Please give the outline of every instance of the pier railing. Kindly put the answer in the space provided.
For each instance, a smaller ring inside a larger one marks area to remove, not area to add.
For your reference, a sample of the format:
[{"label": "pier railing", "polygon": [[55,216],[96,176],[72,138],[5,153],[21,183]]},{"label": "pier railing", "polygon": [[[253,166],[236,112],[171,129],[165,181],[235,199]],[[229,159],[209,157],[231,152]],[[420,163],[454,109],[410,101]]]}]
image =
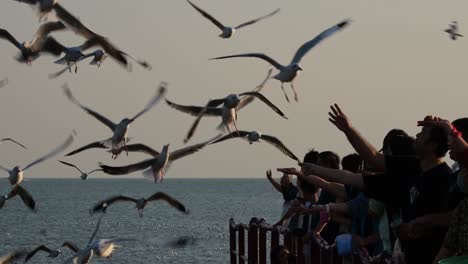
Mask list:
[{"label": "pier railing", "polygon": [[[294,235],[289,229],[277,226],[273,226],[267,223],[264,219],[252,218],[249,222],[249,224],[235,223],[231,217],[229,224],[230,240],[230,264],[265,264],[270,257],[268,253],[279,245],[283,245],[287,248],[297,264],[302,264],[306,263],[303,251],[304,245],[302,239]],[[338,256],[335,245],[329,246],[324,242],[320,243],[316,240],[312,239],[311,243],[309,243],[311,248],[310,263],[317,264],[344,264],[343,257]],[[345,263],[361,263],[360,259],[350,259]]]}]

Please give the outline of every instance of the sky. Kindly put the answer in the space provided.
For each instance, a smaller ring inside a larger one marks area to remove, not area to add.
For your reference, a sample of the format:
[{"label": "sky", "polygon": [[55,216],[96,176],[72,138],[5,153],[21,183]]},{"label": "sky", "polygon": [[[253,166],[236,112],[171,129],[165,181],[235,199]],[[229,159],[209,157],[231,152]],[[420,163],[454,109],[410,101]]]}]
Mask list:
[{"label": "sky", "polygon": [[[0,165],[11,168],[17,165],[24,166],[62,143],[74,128],[78,134],[70,150],[111,136],[110,130],[67,100],[60,87],[67,82],[80,102],[116,122],[140,111],[154,94],[160,81],[169,82],[167,98],[179,104],[204,105],[208,99],[251,90],[262,81],[271,66],[260,60],[245,58],[217,61],[209,61],[213,57],[248,52],[264,52],[284,64],[288,63],[299,46],[329,27],[347,18],[352,20],[351,25],[324,41],[308,53],[301,62],[303,70],[294,82],[299,94],[299,102],[286,103],[278,80],[270,80],[262,92],[290,118],[284,120],[258,101],[239,112],[237,125],[242,130],[257,130],[277,137],[300,158],[311,148],[321,151],[332,150],[343,156],[354,152],[344,135],[328,121],[329,105],[338,103],[358,130],[372,143],[379,148],[386,132],[393,128],[401,128],[414,136],[419,130],[415,123],[429,113],[452,120],[467,115],[466,101],[468,77],[468,59],[467,40],[451,41],[443,31],[451,21],[458,20],[462,35],[468,27],[465,20],[468,2],[461,0],[450,1],[420,0],[408,1],[356,0],[352,1],[308,0],[283,1],[277,0],[193,0],[201,7],[227,25],[233,26],[281,8],[277,15],[241,30],[229,40],[219,38],[219,30],[183,0],[145,1],[115,0],[111,1],[61,0],[61,4],[92,30],[109,38],[116,46],[138,58],[145,58],[153,67],[150,72],[133,64],[133,72],[128,72],[109,58],[99,69],[86,63],[80,63],[78,74],[66,74],[52,81],[47,75],[62,69],[51,56],[42,56],[29,67],[14,60],[17,50],[8,42],[0,40],[0,79],[8,77],[9,85],[0,89],[0,138],[12,137],[28,146],[28,151],[7,143],[0,145]],[[291,167],[297,164],[267,143],[252,144],[235,139],[209,146],[194,155],[175,161],[165,178],[263,178],[268,168]],[[194,118],[170,108],[162,102],[131,125],[129,133],[132,143],[144,143],[159,151],[164,144],[170,143],[173,150],[184,147],[183,139]],[[32,168],[25,173],[25,178],[54,177],[78,177],[77,172],[57,162],[61,158],[87,171],[96,168],[98,162],[113,165],[124,165],[145,159],[146,155],[135,153],[123,154],[115,161],[103,150],[89,150],[71,157],[56,157]],[[30,6],[12,1],[2,1],[0,12],[0,25],[11,32],[20,42],[31,40],[39,25],[38,18]],[[206,118],[189,144],[204,141],[216,135],[217,118]],[[79,46],[84,40],[69,31],[53,35],[66,46]],[[135,172],[128,177],[142,178],[141,173]],[[114,177],[95,173],[92,177]],[[292,99],[292,92],[286,89]]]}]

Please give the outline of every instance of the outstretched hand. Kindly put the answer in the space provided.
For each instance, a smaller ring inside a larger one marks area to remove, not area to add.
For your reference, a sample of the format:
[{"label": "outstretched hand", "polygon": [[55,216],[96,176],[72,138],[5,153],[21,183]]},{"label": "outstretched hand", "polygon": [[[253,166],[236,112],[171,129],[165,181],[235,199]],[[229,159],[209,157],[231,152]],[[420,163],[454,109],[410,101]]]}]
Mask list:
[{"label": "outstretched hand", "polygon": [[327,113],[329,114],[329,121],[333,124],[340,130],[345,133],[350,129],[351,125],[350,121],[340,108],[338,104],[333,104],[335,105],[330,106],[331,112]]},{"label": "outstretched hand", "polygon": [[268,169],[266,172],[267,179],[271,179],[272,178],[272,174],[271,169]]},{"label": "outstretched hand", "polygon": [[297,169],[295,168],[277,168],[277,171],[281,172],[286,174],[299,176],[303,176],[303,173]]},{"label": "outstretched hand", "polygon": [[440,118],[441,117],[426,116],[423,121],[418,121],[417,124],[419,126],[435,126],[440,127],[447,131],[449,133],[451,132],[452,128],[450,121]]}]

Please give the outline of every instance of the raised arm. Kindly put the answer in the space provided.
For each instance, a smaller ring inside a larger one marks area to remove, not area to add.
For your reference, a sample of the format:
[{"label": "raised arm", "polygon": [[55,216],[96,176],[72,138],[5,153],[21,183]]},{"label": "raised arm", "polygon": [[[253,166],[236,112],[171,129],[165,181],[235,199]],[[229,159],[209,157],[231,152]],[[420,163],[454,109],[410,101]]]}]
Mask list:
[{"label": "raised arm", "polygon": [[313,185],[329,192],[335,196],[337,198],[347,199],[346,191],[343,184],[338,183],[334,182],[330,182],[323,179],[314,175],[309,175],[307,176],[302,176],[301,179]]},{"label": "raised arm", "polygon": [[345,134],[348,140],[356,151],[362,158],[376,169],[380,171],[384,171],[385,167],[384,157],[383,154],[379,153],[376,148],[365,139],[352,125],[349,119],[343,112],[337,104],[333,104],[335,105],[330,106],[331,110],[329,113],[329,121]]},{"label": "raised arm", "polygon": [[272,174],[270,169],[266,171],[266,174],[267,178],[273,186],[278,192],[282,192],[281,186],[276,180],[272,178]]}]

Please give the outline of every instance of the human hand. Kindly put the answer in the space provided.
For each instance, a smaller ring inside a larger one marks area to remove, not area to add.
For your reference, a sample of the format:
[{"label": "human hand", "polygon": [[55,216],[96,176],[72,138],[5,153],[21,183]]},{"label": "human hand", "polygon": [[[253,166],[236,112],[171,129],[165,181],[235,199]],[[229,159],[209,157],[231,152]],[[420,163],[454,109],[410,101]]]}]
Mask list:
[{"label": "human hand", "polygon": [[277,171],[282,172],[286,174],[300,176],[302,176],[302,172],[298,170],[295,168],[277,168]]},{"label": "human hand", "polygon": [[305,175],[315,175],[316,173],[316,171],[319,166],[315,164],[309,163],[298,163],[298,164],[301,168],[301,172]]},{"label": "human hand", "polygon": [[333,104],[335,105],[330,106],[331,112],[327,113],[329,114],[329,121],[333,124],[340,130],[345,133],[351,128],[351,124],[350,121],[347,116],[343,113],[338,104]]},{"label": "human hand", "polygon": [[435,126],[443,128],[447,133],[451,133],[452,129],[452,125],[450,121],[443,119],[439,117],[434,116],[426,116],[423,121],[418,121],[417,124],[419,126]]},{"label": "human hand", "polygon": [[268,169],[266,172],[267,179],[271,179],[270,180],[272,179],[272,174],[271,169]]}]

